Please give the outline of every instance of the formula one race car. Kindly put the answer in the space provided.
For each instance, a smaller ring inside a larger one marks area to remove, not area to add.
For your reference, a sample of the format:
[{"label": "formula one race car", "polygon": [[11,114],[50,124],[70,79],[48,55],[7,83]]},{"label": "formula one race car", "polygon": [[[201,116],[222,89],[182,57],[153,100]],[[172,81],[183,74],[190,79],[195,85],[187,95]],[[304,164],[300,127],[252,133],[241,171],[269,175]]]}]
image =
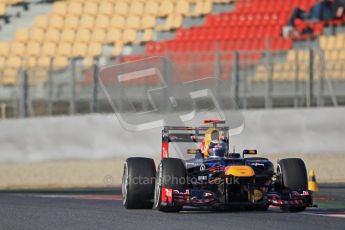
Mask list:
[{"label": "formula one race car", "polygon": [[[257,150],[244,150],[242,154],[229,151],[229,127],[222,127],[218,124],[224,124],[224,121],[214,120],[208,120],[204,122],[213,126],[211,127],[175,127],[165,126],[162,132],[162,158],[156,171],[155,163],[153,159],[138,157],[128,158],[124,166],[122,185],[123,204],[127,209],[148,208],[153,208],[166,212],[179,212],[184,207],[195,207],[206,208],[214,210],[234,208],[261,210],[267,210],[270,205],[277,206],[286,211],[303,211],[307,207],[312,207],[312,192],[308,190],[308,183],[306,167],[302,159],[292,158],[278,160],[276,172],[272,162],[265,158],[244,156],[257,154]],[[187,154],[194,154],[193,158],[186,160],[169,157],[169,146],[171,142],[189,143],[195,147],[201,142],[201,147],[187,150]]]}]

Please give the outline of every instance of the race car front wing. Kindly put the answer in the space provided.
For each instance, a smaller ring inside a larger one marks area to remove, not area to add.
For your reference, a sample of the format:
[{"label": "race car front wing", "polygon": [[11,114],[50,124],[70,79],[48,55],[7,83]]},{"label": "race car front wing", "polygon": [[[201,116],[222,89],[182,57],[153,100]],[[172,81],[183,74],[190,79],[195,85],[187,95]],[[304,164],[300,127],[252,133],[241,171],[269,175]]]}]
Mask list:
[{"label": "race car front wing", "polygon": [[281,190],[283,191],[275,192],[269,192],[266,194],[268,198],[269,203],[273,206],[284,207],[313,207],[312,192],[308,190],[297,191],[285,190]]},{"label": "race car front wing", "polygon": [[229,206],[234,205],[253,206],[257,205],[268,204],[273,206],[284,207],[313,207],[312,196],[311,191],[298,191],[284,190],[277,192],[268,192],[263,195],[264,199],[263,200],[251,202],[252,201],[244,202],[228,202],[226,203],[220,199],[218,195],[213,192],[205,190],[193,189],[187,189],[181,190],[166,188],[162,188],[161,199],[161,205],[165,206],[169,206],[173,204],[177,204],[187,206],[206,206],[225,205]]}]

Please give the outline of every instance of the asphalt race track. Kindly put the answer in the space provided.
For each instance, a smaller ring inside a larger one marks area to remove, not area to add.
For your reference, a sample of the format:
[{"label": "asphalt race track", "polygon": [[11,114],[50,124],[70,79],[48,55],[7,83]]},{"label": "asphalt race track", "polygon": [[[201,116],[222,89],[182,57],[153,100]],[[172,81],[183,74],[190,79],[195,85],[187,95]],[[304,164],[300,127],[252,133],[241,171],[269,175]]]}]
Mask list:
[{"label": "asphalt race track", "polygon": [[127,210],[122,206],[121,197],[118,189],[114,189],[98,191],[50,191],[0,192],[0,229],[8,230],[35,229],[71,229],[75,230],[96,229],[205,229],[237,229],[289,229],[293,230],[300,229],[329,229],[345,230],[345,186],[321,187],[320,192],[315,195],[318,208],[310,209],[302,213],[285,213],[274,207],[270,208],[267,212],[247,211],[215,212],[189,210],[178,213],[163,213],[153,210]]}]

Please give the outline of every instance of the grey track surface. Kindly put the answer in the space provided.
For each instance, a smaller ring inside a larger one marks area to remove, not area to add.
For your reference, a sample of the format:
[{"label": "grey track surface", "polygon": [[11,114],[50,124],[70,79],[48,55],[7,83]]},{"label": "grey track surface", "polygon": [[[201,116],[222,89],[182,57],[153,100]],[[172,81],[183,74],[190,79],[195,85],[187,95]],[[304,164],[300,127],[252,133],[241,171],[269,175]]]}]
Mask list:
[{"label": "grey track surface", "polygon": [[[153,210],[126,210],[122,205],[121,201],[107,200],[89,200],[65,198],[41,197],[37,197],[40,193],[11,193],[0,193],[0,229],[12,230],[23,229],[71,229],[75,230],[94,229],[209,229],[234,229],[238,230],[243,229],[289,229],[293,230],[300,229],[345,229],[345,218],[337,218],[298,213],[283,213],[278,210],[274,209],[264,212],[248,212],[250,211],[224,212],[192,211],[177,213],[163,213]],[[336,189],[327,187],[321,195],[335,195],[340,199],[344,200],[344,188]],[[109,191],[104,192],[113,194],[120,192],[117,190]],[[71,193],[78,194],[78,190]],[[52,192],[47,192],[52,195]]]}]

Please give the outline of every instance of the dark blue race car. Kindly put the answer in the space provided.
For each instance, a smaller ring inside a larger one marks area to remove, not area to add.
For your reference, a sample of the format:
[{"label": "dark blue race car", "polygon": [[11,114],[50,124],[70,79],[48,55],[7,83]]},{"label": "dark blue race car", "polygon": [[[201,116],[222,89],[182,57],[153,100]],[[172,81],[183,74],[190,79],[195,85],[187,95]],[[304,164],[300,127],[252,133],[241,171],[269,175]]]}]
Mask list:
[{"label": "dark blue race car", "polygon": [[[197,207],[215,210],[226,209],[244,209],[267,210],[270,205],[277,206],[286,211],[303,211],[307,207],[313,207],[312,192],[308,190],[308,181],[306,167],[302,159],[296,158],[290,158],[279,160],[275,171],[271,161],[265,158],[251,156],[257,154],[257,150],[244,150],[242,154],[229,151],[229,127],[221,126],[224,122],[216,120],[208,120],[204,122],[213,126],[191,127],[175,127],[165,126],[162,132],[162,158],[156,169],[154,159],[139,157],[129,158],[125,161],[122,183],[123,204],[128,209],[153,208],[166,212],[177,212],[186,207]],[[172,143],[190,144],[193,148],[186,150],[187,154],[194,156],[187,160],[169,157],[169,146]]]}]

